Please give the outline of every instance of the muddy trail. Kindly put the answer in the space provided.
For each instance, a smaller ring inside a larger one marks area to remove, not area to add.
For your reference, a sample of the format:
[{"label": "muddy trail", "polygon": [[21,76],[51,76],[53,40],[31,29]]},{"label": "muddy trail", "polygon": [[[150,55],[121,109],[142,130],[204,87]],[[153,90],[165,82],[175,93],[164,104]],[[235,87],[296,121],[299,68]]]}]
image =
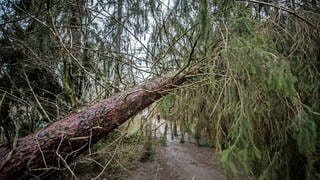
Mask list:
[{"label": "muddy trail", "polygon": [[[124,172],[122,179],[133,180],[174,180],[178,179],[189,180],[220,180],[227,179],[223,174],[220,168],[219,162],[218,155],[214,153],[214,149],[206,147],[199,147],[194,144],[187,141],[185,143],[181,143],[179,138],[167,138],[167,145],[163,146],[157,143],[153,161],[143,162],[137,162],[137,169]],[[163,127],[159,127],[157,131],[157,136],[163,133],[164,129]],[[164,123],[162,122],[155,123],[160,125]],[[171,136],[169,131],[168,136],[169,137]]]}]

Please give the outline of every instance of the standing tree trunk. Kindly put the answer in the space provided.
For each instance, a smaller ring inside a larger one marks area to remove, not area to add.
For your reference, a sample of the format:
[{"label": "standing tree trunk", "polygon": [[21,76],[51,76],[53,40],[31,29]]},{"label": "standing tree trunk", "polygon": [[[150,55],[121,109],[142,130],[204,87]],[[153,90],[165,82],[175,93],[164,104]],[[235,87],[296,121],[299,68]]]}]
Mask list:
[{"label": "standing tree trunk", "polygon": [[77,112],[72,113],[63,119],[54,123],[47,127],[39,131],[22,138],[18,139],[14,150],[10,150],[10,145],[4,145],[0,146],[0,179],[14,179],[26,173],[38,174],[46,171],[63,167],[68,167],[67,163],[74,159],[80,153],[85,151],[91,145],[95,143],[123,123],[129,118],[148,106],[156,100],[167,94],[167,92],[173,89],[176,85],[180,84],[186,80],[186,76],[180,75],[173,78],[158,78],[144,85],[130,91],[119,93],[93,105],[84,108]]},{"label": "standing tree trunk", "polygon": [[122,8],[123,4],[122,0],[118,0],[117,13],[117,27],[116,40],[115,45],[116,43],[116,58],[115,62],[114,81],[114,85],[115,89],[114,92],[116,93],[120,92],[120,88],[121,74],[121,63],[122,59],[121,54],[121,37],[123,29],[122,18]]},{"label": "standing tree trunk", "polygon": [[70,0],[71,11],[71,15],[69,24],[71,28],[70,33],[71,33],[70,38],[70,53],[72,54],[68,54],[64,57],[63,68],[63,86],[66,94],[71,104],[72,108],[77,108],[79,104],[79,100],[82,95],[83,83],[86,81],[84,69],[79,66],[79,63],[84,64],[86,63],[80,61],[84,59],[85,53],[82,46],[83,39],[82,28],[83,19],[85,18],[85,6],[86,2],[83,0]]}]

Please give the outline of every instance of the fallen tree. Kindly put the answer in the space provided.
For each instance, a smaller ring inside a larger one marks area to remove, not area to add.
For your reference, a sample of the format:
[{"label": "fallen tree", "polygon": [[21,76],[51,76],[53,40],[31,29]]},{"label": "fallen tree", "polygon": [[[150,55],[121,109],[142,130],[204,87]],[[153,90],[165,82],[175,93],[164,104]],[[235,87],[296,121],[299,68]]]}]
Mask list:
[{"label": "fallen tree", "polygon": [[22,138],[19,138],[13,148],[9,145],[4,145],[0,146],[0,179],[14,179],[24,174],[37,174],[59,168],[64,167],[68,167],[68,163],[74,159],[79,154],[85,151],[93,144],[110,133],[114,129],[123,123],[132,116],[139,112],[186,80],[186,75],[179,75],[169,78],[158,78],[144,85],[126,92],[122,92],[108,98],[90,106],[77,111],[39,131]]}]

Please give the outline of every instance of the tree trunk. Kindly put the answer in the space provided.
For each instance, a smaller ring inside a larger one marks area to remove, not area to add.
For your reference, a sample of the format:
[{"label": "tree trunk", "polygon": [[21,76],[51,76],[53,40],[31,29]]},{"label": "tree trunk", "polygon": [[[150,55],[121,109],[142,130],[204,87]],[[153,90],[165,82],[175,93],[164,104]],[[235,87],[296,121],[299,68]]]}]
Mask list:
[{"label": "tree trunk", "polygon": [[114,81],[114,85],[115,89],[114,92],[117,93],[120,91],[121,73],[121,63],[122,59],[121,54],[121,37],[123,29],[122,14],[122,10],[123,2],[122,0],[118,0],[117,5],[117,30],[115,43],[116,45],[116,57],[115,62]]},{"label": "tree trunk", "polygon": [[145,108],[155,101],[163,96],[177,85],[185,81],[186,77],[182,75],[171,78],[158,78],[144,85],[126,92],[119,93],[106,99],[92,105],[84,108],[77,112],[72,113],[63,119],[58,121],[39,131],[17,140],[16,148],[12,151],[9,144],[0,146],[0,179],[15,179],[26,173],[38,174],[50,170],[64,167],[80,153],[86,151],[89,145],[92,145],[123,123],[129,118]]}]

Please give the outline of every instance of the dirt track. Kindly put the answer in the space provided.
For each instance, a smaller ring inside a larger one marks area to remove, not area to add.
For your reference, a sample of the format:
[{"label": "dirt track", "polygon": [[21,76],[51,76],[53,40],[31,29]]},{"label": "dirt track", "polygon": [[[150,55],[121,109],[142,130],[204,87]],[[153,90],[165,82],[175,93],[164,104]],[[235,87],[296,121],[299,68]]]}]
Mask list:
[{"label": "dirt track", "polygon": [[222,173],[219,165],[219,161],[214,153],[214,149],[205,147],[197,147],[196,145],[189,143],[180,144],[177,140],[173,140],[168,142],[167,146],[157,146],[154,161],[142,163],[140,161],[137,169],[125,172],[123,179],[132,180],[173,180],[177,179],[196,180],[220,180],[227,179]]}]

